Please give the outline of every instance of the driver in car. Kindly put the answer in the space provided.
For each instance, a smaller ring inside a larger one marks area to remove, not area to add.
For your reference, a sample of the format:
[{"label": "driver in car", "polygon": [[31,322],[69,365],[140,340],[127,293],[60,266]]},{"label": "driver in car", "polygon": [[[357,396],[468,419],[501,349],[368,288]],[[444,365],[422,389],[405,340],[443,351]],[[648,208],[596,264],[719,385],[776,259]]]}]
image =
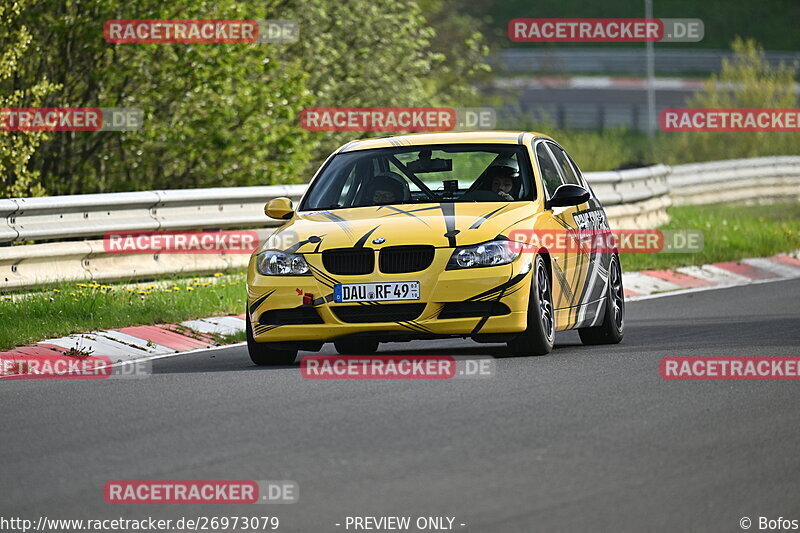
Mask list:
[{"label": "driver in car", "polygon": [[503,199],[507,201],[514,201],[514,197],[510,194],[514,184],[513,182],[513,178],[501,176],[493,176],[491,184],[491,190],[497,194]]},{"label": "driver in car", "polygon": [[394,203],[403,200],[404,194],[404,187],[402,178],[393,173],[386,173],[375,176],[372,181],[372,200],[375,205],[382,205]]},{"label": "driver in car", "polygon": [[487,176],[489,180],[490,189],[504,200],[509,201],[515,201],[514,193],[518,191],[519,177],[520,176],[518,166],[515,161],[509,159],[498,161],[487,169]]}]

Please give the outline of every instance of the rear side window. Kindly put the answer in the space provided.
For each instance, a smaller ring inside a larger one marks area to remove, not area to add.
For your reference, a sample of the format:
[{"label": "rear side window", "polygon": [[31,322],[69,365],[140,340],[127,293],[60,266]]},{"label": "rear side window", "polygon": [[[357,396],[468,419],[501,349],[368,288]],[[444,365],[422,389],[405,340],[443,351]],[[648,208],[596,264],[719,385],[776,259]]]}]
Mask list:
[{"label": "rear side window", "polygon": [[548,196],[552,195],[557,188],[562,184],[561,178],[558,170],[547,148],[544,143],[539,143],[536,147],[536,155],[544,184]]}]

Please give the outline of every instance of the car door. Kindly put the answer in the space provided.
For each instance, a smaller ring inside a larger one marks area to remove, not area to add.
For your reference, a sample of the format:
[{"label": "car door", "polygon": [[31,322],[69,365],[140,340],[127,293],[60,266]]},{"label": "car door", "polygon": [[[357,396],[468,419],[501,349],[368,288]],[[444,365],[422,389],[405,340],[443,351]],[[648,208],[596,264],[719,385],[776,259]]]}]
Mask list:
[{"label": "car door", "polygon": [[[607,247],[597,244],[602,241],[595,241],[596,245],[587,251],[589,255],[589,269],[587,281],[583,289],[583,293],[580,299],[580,310],[577,318],[578,322],[576,326],[580,327],[597,325],[597,320],[602,315],[603,307],[601,303],[606,293],[608,272],[610,262],[612,254]],[[579,184],[590,192],[591,196],[586,210],[578,211],[575,216],[576,222],[581,229],[591,231],[595,236],[599,232],[606,232],[610,230],[606,214],[600,202],[585,179],[575,161],[562,149],[568,163],[574,171]],[[601,242],[612,242],[605,239]]]},{"label": "car door", "polygon": [[[579,226],[576,221],[575,215],[589,206],[585,203],[577,206],[561,207],[548,207],[537,228],[545,231],[552,230],[553,234],[551,241],[557,244],[551,253],[553,281],[554,306],[557,310],[556,315],[556,325],[558,329],[567,329],[576,325],[580,299],[586,285],[589,271],[589,255],[577,242]],[[535,143],[534,150],[542,179],[545,197],[548,201],[558,187],[566,183],[581,185],[574,171],[558,145],[548,140],[540,140]]]}]

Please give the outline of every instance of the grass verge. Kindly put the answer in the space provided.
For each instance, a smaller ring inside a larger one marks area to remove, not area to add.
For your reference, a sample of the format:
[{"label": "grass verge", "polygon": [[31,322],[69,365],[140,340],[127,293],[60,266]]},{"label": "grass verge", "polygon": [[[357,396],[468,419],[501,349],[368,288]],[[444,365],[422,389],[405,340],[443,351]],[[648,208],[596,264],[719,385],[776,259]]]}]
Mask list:
[{"label": "grass verge", "polygon": [[700,206],[682,206],[669,208],[670,222],[659,229],[698,229],[704,232],[704,246],[702,251],[697,253],[623,253],[621,259],[623,271],[636,271],[652,269],[664,269],[742,259],[750,257],[764,257],[800,249],[800,203],[753,206],[719,204]]},{"label": "grass verge", "polygon": [[[129,326],[168,323],[225,314],[242,314],[245,303],[245,273],[223,274],[219,273],[210,278],[169,278],[147,283],[105,285],[93,282],[60,284],[26,295],[0,297],[0,350],[69,334]],[[240,341],[239,335],[221,339],[219,343]]]}]

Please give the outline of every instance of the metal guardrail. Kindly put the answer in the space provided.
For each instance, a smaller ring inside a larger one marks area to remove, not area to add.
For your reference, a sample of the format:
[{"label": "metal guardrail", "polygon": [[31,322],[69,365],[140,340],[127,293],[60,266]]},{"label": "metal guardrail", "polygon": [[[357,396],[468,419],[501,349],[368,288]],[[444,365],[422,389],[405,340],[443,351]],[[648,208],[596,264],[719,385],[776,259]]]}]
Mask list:
[{"label": "metal guardrail", "polygon": [[603,204],[607,215],[614,228],[653,228],[668,221],[666,209],[672,204],[669,193],[668,177],[672,169],[663,164],[635,169],[616,171],[585,173],[586,179],[594,192]]},{"label": "metal guardrail", "polygon": [[[98,237],[112,231],[181,230],[243,227],[265,228],[279,224],[263,215],[264,204],[273,197],[286,196],[298,201],[307,185],[278,186],[152,191],[56,197],[0,199],[0,242],[7,246],[0,246],[0,289],[24,288],[58,281],[135,279],[171,274],[212,272],[246,265],[249,258],[246,254],[109,254]],[[619,171],[585,173],[587,180],[604,205],[611,223],[617,228],[651,228],[668,221],[666,210],[671,204],[693,204],[795,197],[800,201],[800,157],[788,156],[722,161],[669,167],[662,165]],[[16,241],[61,241],[21,245],[7,245]],[[260,230],[262,238],[271,230]]]},{"label": "metal guardrail", "polygon": [[0,226],[0,242],[23,241],[34,241],[101,236],[110,231],[184,230],[189,229],[276,225],[264,216],[264,204],[271,198],[286,196],[296,200],[305,191],[306,185],[169,190],[8,199],[0,200],[0,215],[5,223]]},{"label": "metal guardrail", "polygon": [[720,202],[733,202],[764,203],[776,200],[800,201],[800,156],[777,156],[746,159],[737,159],[706,163],[700,163],[675,166],[669,178],[670,193],[676,205],[699,205]]},{"label": "metal guardrail", "polygon": [[[646,73],[646,58],[644,45],[640,48],[564,48],[546,47],[505,49],[488,59],[494,69],[509,73],[619,73],[642,74]],[[654,63],[656,73],[696,73],[705,74],[721,71],[722,59],[734,57],[730,50],[675,49],[655,49]],[[770,64],[776,66],[782,62],[788,65],[800,60],[800,52],[766,52],[765,57]]]}]

